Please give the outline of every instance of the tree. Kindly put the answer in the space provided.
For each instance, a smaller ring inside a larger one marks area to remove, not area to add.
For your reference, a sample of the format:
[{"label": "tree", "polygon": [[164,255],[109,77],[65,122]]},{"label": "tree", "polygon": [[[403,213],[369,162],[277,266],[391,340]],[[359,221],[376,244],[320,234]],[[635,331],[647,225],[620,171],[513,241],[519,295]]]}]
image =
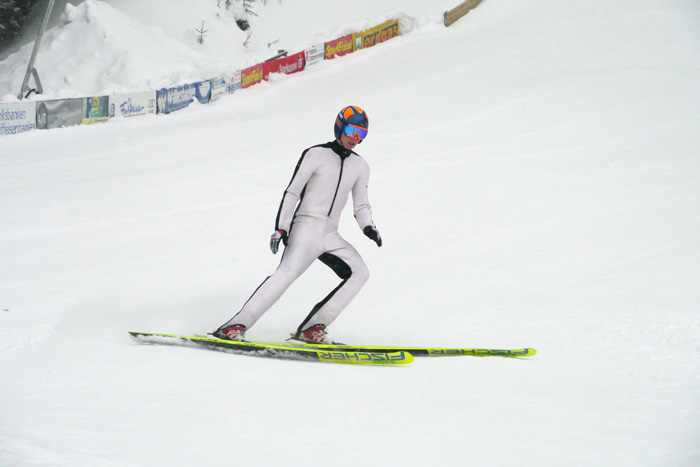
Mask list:
[{"label": "tree", "polygon": [[259,1],[266,5],[267,0],[216,0],[219,7],[223,7],[232,13],[239,28],[244,31],[248,31],[250,27],[248,19],[249,16],[258,16],[254,11],[253,4]]},{"label": "tree", "polygon": [[15,38],[21,31],[33,7],[37,2],[37,0],[0,0],[0,44],[7,42]]}]

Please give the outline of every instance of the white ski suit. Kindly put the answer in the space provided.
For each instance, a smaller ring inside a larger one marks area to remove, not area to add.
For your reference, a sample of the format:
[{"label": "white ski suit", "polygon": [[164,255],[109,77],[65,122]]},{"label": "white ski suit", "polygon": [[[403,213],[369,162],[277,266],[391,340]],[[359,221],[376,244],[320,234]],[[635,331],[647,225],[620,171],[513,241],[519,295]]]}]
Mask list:
[{"label": "white ski suit", "polygon": [[317,259],[330,267],[342,280],[339,286],[314,307],[299,327],[298,332],[305,330],[317,324],[330,325],[357,294],[369,277],[369,271],[361,257],[354,247],[341,237],[338,231],[338,225],[341,213],[347,202],[350,192],[352,193],[355,217],[361,229],[374,225],[368,195],[369,166],[359,155],[343,147],[335,141],[306,149],[299,160],[290,183],[283,195],[276,221],[276,229],[288,232],[288,241],[278,269],[263,282],[235,316],[221,327],[241,324],[248,329],[278,300],[291,284]]}]

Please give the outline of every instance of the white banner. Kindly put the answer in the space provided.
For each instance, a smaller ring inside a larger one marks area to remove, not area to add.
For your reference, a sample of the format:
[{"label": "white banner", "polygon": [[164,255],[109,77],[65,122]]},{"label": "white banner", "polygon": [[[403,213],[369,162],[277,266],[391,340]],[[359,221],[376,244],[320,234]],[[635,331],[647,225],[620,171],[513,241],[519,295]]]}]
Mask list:
[{"label": "white banner", "polygon": [[0,135],[8,135],[20,133],[36,129],[36,102],[18,102],[16,103],[0,104]]},{"label": "white banner", "polygon": [[325,44],[321,44],[319,45],[313,46],[305,51],[305,56],[306,66],[313,65],[320,62],[324,60],[325,56]]},{"label": "white banner", "polygon": [[235,72],[229,80],[227,80],[226,91],[230,94],[242,89],[242,73],[239,69],[239,71]]},{"label": "white banner", "polygon": [[109,111],[110,117],[128,117],[141,115],[156,114],[156,91],[145,91],[147,92],[131,93],[110,96],[109,100],[110,104],[110,109]]},{"label": "white banner", "polygon": [[226,78],[222,77],[211,80],[213,84],[211,94],[211,101],[214,101],[218,99],[222,96],[227,93],[227,83]]}]

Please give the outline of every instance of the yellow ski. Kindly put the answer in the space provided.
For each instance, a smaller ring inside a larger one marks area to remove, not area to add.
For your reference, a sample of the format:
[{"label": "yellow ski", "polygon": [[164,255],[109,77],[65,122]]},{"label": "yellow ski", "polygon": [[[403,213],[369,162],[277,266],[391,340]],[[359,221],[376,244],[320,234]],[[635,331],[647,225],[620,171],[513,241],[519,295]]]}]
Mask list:
[{"label": "yellow ski", "polygon": [[365,365],[386,365],[409,364],[414,360],[412,353],[404,351],[383,352],[379,351],[349,351],[332,348],[316,348],[301,346],[288,345],[284,343],[267,343],[223,340],[211,337],[187,336],[154,333],[128,332],[134,337],[144,343],[155,344],[195,346],[241,354],[262,357],[314,361],[330,363],[339,363]]}]

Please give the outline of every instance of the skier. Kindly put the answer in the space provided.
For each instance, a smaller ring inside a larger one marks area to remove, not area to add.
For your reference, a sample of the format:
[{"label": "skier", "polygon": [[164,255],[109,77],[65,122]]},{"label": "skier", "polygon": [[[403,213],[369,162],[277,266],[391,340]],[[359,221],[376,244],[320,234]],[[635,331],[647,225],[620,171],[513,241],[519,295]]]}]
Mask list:
[{"label": "skier", "polygon": [[263,282],[235,316],[212,333],[217,338],[238,341],[244,340],[246,331],[277,301],[291,284],[317,259],[329,266],[343,282],[314,307],[295,332],[293,339],[305,342],[329,344],[333,343],[326,329],[357,294],[369,277],[369,272],[362,258],[353,246],[341,237],[338,231],[339,218],[351,191],[356,220],[365,235],[381,247],[382,239],[373,221],[367,191],[369,176],[369,166],[353,149],[368,135],[368,115],[358,106],[349,106],[342,109],[335,120],[335,141],[310,147],[303,152],[290,183],[285,191],[277,214],[275,230],[271,237],[270,247],[273,254],[277,253],[280,241],[286,246],[277,270]]}]

